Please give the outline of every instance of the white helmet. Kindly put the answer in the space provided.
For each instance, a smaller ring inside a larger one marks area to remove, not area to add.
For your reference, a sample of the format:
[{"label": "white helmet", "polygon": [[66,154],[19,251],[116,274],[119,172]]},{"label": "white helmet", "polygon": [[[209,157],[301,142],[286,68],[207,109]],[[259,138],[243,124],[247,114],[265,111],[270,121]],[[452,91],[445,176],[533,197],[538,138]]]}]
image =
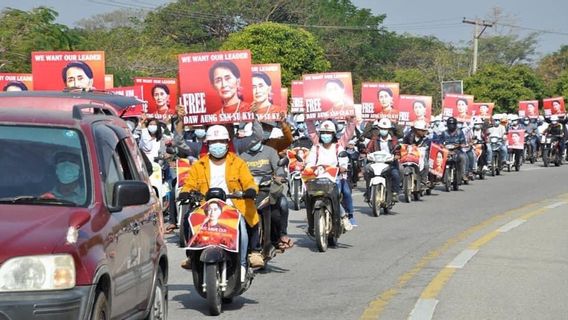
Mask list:
[{"label": "white helmet", "polygon": [[336,128],[335,124],[332,121],[328,120],[324,120],[320,125],[318,131],[321,132],[329,132],[336,133]]},{"label": "white helmet", "polygon": [[517,114],[513,114],[512,116],[511,114],[510,120],[513,121],[517,120],[518,122],[519,116]]},{"label": "white helmet", "polygon": [[483,119],[480,117],[474,117],[473,122],[474,126],[476,124],[483,124]]},{"label": "white helmet", "polygon": [[558,115],[554,115],[556,114],[552,115],[550,118],[550,121],[558,121],[559,119]]},{"label": "white helmet", "polygon": [[229,134],[228,131],[225,126],[219,125],[213,125],[207,129],[205,142],[206,141],[225,140],[230,140]]},{"label": "white helmet", "polygon": [[378,127],[381,129],[390,129],[392,128],[392,124],[390,120],[391,119],[385,118],[381,118],[378,123]]},{"label": "white helmet", "polygon": [[303,113],[301,114],[297,114],[293,115],[293,120],[296,122],[303,122],[305,121],[305,117]]},{"label": "white helmet", "polygon": [[416,122],[415,120],[413,127],[417,130],[428,130],[428,128],[426,122],[423,120],[417,120]]}]

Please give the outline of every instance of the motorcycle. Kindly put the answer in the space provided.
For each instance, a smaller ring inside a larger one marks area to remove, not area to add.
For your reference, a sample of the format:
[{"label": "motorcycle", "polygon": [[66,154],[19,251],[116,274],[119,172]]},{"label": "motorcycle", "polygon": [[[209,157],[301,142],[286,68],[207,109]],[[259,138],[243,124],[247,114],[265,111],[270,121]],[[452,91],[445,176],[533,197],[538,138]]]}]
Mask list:
[{"label": "motorcycle", "polygon": [[543,148],[542,153],[543,162],[545,167],[549,166],[550,162],[554,162],[555,166],[560,166],[562,163],[562,156],[560,153],[560,138],[549,134],[542,136],[541,140],[541,144]]},{"label": "motorcycle", "polygon": [[348,153],[349,163],[348,178],[350,182],[352,188],[356,186],[359,179],[359,175],[361,170],[359,159],[360,158],[360,154],[358,150],[356,149],[354,145],[349,145],[346,149],[347,155]]},{"label": "motorcycle", "polygon": [[392,190],[391,170],[392,170],[390,165],[394,160],[394,156],[387,151],[377,151],[367,155],[367,159],[368,163],[365,170],[371,175],[368,192],[370,198],[369,205],[372,209],[373,215],[377,218],[381,213],[381,208],[385,214],[388,214],[394,205]]},{"label": "motorcycle", "polygon": [[[250,288],[254,275],[249,269],[244,276],[245,281],[241,282],[241,274],[242,270],[240,261],[239,228],[240,219],[244,219],[239,211],[227,202],[226,199],[243,199],[242,191],[227,195],[221,188],[211,188],[205,197],[206,202],[195,209],[188,216],[187,223],[192,235],[187,242],[186,250],[190,259],[194,286],[199,295],[207,299],[210,315],[219,315],[222,311],[222,304],[231,302],[233,297],[241,295]],[[180,193],[180,200],[187,204],[203,196],[197,193]]]},{"label": "motorcycle", "polygon": [[457,152],[459,148],[459,145],[451,144],[446,144],[445,147],[448,151],[448,158],[446,162],[446,165],[443,176],[443,182],[446,192],[450,192],[452,189],[456,192],[459,188],[459,182],[461,177],[458,176],[458,170],[457,166],[459,162],[459,156]]},{"label": "motorcycle", "polygon": [[475,172],[478,176],[480,180],[481,180],[485,179],[485,175],[486,173],[484,169],[483,171],[483,168],[486,164],[486,159],[485,154],[483,151],[485,147],[485,142],[484,144],[483,140],[478,139],[474,139],[473,142],[473,149],[476,166],[476,172]]},{"label": "motorcycle", "polygon": [[290,176],[288,189],[289,195],[292,201],[293,209],[295,210],[299,210],[301,206],[301,202],[304,200],[303,197],[305,190],[305,186],[303,180],[301,179],[303,167],[309,153],[309,149],[300,147],[297,147],[287,151],[287,155],[289,162],[288,170]]},{"label": "motorcycle", "polygon": [[502,138],[493,136],[491,137],[490,138],[490,142],[492,150],[492,155],[491,172],[491,176],[500,175],[501,171],[503,168],[503,159],[501,159],[501,156],[500,151],[502,146],[504,142]]},{"label": "motorcycle", "polygon": [[149,178],[153,189],[160,200],[163,215],[167,215],[169,212],[170,204],[172,195],[171,194],[171,184],[169,180],[168,163],[164,157],[156,157],[152,163],[152,173]]},{"label": "motorcycle", "polygon": [[526,138],[525,140],[525,144],[524,155],[523,160],[527,160],[532,164],[534,164],[536,160],[536,150],[533,149],[533,145],[531,142],[537,139],[537,137],[534,131],[529,133],[528,133]]},{"label": "motorcycle", "polygon": [[401,158],[400,162],[403,169],[402,182],[403,198],[405,202],[409,203],[412,199],[415,201],[419,201],[422,194],[421,187],[421,178],[420,173],[424,166],[424,162],[422,158],[425,153],[425,148],[421,148],[411,145],[404,144],[401,148]]},{"label": "motorcycle", "polygon": [[[345,231],[341,223],[340,213],[341,195],[337,186],[336,179],[340,168],[332,166],[314,166],[305,168],[301,175],[306,185],[306,208],[309,218],[313,220],[313,225],[315,238],[318,250],[321,252],[326,252],[329,246],[337,246],[339,236]],[[340,155],[346,152],[341,152]]]},{"label": "motorcycle", "polygon": [[186,242],[185,233],[187,229],[184,223],[184,214],[195,209],[200,204],[199,200],[192,199],[189,204],[184,204],[179,200],[179,196],[183,187],[188,174],[189,169],[191,165],[189,159],[179,158],[176,162],[176,166],[177,168],[176,173],[177,177],[176,182],[176,205],[178,217],[178,243],[179,247],[186,248]]},{"label": "motorcycle", "polygon": [[511,172],[511,167],[515,167],[515,171],[520,171],[520,168],[522,164],[522,158],[523,150],[521,149],[513,149],[509,148],[508,153],[509,151],[509,157],[510,161],[507,162],[508,172]]}]

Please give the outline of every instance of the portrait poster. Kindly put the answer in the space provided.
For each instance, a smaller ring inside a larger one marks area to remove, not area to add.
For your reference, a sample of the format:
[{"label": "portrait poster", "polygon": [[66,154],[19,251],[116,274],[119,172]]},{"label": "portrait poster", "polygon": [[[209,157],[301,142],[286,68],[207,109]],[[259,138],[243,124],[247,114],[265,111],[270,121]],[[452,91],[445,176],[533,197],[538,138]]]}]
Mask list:
[{"label": "portrait poster", "polygon": [[288,99],[289,89],[284,87],[282,88],[281,89],[281,96],[280,105],[285,107],[286,113],[288,110]]},{"label": "portrait poster", "polygon": [[399,123],[406,123],[410,125],[413,125],[415,121],[420,120],[425,121],[427,124],[430,123],[432,110],[432,96],[404,95],[400,95],[398,104],[399,108]]},{"label": "portrait poster", "polygon": [[[303,170],[305,164],[309,153],[309,149],[304,147],[296,147],[291,150],[287,150],[287,156],[289,160],[289,172],[299,171]],[[296,156],[297,155],[304,160],[300,161],[299,161]]]},{"label": "portrait poster", "polygon": [[515,149],[524,150],[525,131],[523,130],[509,130],[507,134],[507,138],[508,146],[509,149]]},{"label": "portrait poster", "polygon": [[147,108],[146,112],[149,118],[150,117],[162,120],[168,120],[175,112],[175,108],[177,104],[177,80],[174,78],[137,77],[133,79],[136,86],[141,86],[143,91],[143,98],[147,103]]},{"label": "portrait poster", "polygon": [[442,178],[445,170],[448,153],[447,149],[440,145],[433,142],[430,147],[429,160],[429,172],[439,178]]},{"label": "portrait poster", "polygon": [[188,241],[187,250],[201,250],[208,247],[220,247],[231,252],[238,252],[239,232],[239,222],[240,216],[237,210],[233,207],[218,199],[211,199],[192,212],[188,218],[193,237]]},{"label": "portrait poster", "polygon": [[316,178],[327,178],[335,182],[337,176],[339,172],[339,167],[335,166],[325,165],[320,165],[318,166],[313,166],[304,168],[302,172],[302,179],[306,182],[312,180]]},{"label": "portrait poster", "polygon": [[104,51],[41,51],[39,52],[32,52],[32,66],[33,84],[34,90],[61,90],[74,87],[86,90],[105,90],[105,55]]},{"label": "portrait poster", "polygon": [[[143,93],[143,87],[139,85],[136,86],[122,87],[118,87],[106,90],[106,91],[119,95],[130,97],[134,97],[144,102]],[[123,117],[137,117],[142,115],[146,110],[146,105],[143,103],[137,105],[129,107],[129,109],[124,113]]]},{"label": "portrait poster", "polygon": [[0,91],[33,91],[33,78],[32,74],[24,73],[0,73]]},{"label": "portrait poster", "polygon": [[399,114],[399,110],[398,106],[400,95],[400,87],[399,83],[370,83],[362,83],[361,92],[361,112],[364,120],[374,120],[384,118],[388,118],[394,122],[398,122]]},{"label": "portrait poster", "polygon": [[543,104],[544,114],[545,116],[558,115],[564,115],[565,113],[564,97],[556,97],[552,98],[549,98],[543,99]]},{"label": "portrait poster", "polygon": [[189,177],[189,172],[191,165],[190,160],[187,158],[179,158],[176,160],[177,168],[176,172],[177,174],[177,184],[178,188],[182,188],[185,184],[185,180]]},{"label": "portrait poster", "polygon": [[250,111],[253,100],[252,91],[252,77],[251,54],[249,50],[240,50],[238,51],[208,52],[202,53],[186,53],[178,56],[179,72],[180,104],[184,106],[187,114],[184,118],[184,124],[210,124],[244,122],[254,121],[254,116]]},{"label": "portrait poster", "polygon": [[304,113],[305,111],[304,103],[303,88],[303,81],[299,80],[293,80],[291,83],[291,113],[293,114]]},{"label": "portrait poster", "polygon": [[537,118],[538,118],[539,114],[539,101],[537,100],[528,100],[524,101],[519,101],[519,105],[518,114],[520,117]]},{"label": "portrait poster", "polygon": [[280,113],[287,113],[287,105],[282,103],[281,94],[281,69],[280,64],[259,64],[257,65],[252,65],[252,83],[253,99],[252,108],[260,121],[278,121],[280,118]]},{"label": "portrait poster", "polygon": [[112,74],[105,74],[105,89],[110,89],[114,88],[114,75]]},{"label": "portrait poster", "polygon": [[476,102],[474,104],[473,102],[472,112],[472,116],[481,118],[482,119],[488,119],[492,117],[494,107],[494,103]]},{"label": "portrait poster", "polygon": [[443,101],[443,115],[445,118],[452,117],[456,118],[458,122],[469,122],[472,116],[474,96],[472,95],[450,94],[446,94]]},{"label": "portrait poster", "polygon": [[303,75],[304,97],[306,120],[340,119],[355,116],[355,112],[353,104],[353,90],[351,72],[338,72],[336,73],[324,73]]}]

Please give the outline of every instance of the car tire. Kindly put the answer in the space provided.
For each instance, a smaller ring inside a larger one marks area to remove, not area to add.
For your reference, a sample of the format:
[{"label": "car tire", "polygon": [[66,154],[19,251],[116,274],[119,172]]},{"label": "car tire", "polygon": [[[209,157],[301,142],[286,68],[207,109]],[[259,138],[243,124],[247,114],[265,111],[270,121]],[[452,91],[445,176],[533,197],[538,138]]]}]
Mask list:
[{"label": "car tire", "polygon": [[98,291],[96,295],[92,313],[91,316],[91,320],[106,320],[111,319],[111,311],[106,294],[106,293],[102,291]]},{"label": "car tire", "polygon": [[150,307],[150,311],[145,320],[163,320],[167,319],[167,306],[168,306],[166,290],[164,282],[164,278],[161,270],[159,269],[156,277],[156,281],[155,285],[153,289],[153,293],[151,302]]}]

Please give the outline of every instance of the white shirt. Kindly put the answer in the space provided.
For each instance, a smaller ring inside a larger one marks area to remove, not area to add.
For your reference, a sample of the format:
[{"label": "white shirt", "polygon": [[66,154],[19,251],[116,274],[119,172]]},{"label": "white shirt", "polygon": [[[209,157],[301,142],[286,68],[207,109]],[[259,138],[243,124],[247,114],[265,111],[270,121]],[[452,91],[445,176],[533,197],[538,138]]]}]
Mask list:
[{"label": "white shirt", "polygon": [[229,192],[228,187],[226,181],[225,167],[226,161],[222,163],[224,164],[218,165],[214,164],[210,159],[210,188],[220,188],[224,190],[227,195]]},{"label": "white shirt", "polygon": [[490,137],[494,137],[503,138],[506,133],[506,130],[504,126],[502,125],[497,126],[499,127],[495,127],[493,126],[488,129],[488,132]]},{"label": "white shirt", "polygon": [[149,133],[148,128],[143,128],[141,131],[141,139],[139,143],[139,146],[146,155],[150,161],[154,161],[155,158],[159,156],[159,152],[161,147],[161,141],[157,141],[156,138],[152,137]]},{"label": "white shirt", "polygon": [[[334,166],[338,166],[338,154],[344,150],[344,148],[336,143],[333,143],[328,150],[322,145],[313,145],[309,153],[307,161],[306,161],[308,166],[325,165]],[[341,163],[340,166],[345,167],[348,165]]]}]

